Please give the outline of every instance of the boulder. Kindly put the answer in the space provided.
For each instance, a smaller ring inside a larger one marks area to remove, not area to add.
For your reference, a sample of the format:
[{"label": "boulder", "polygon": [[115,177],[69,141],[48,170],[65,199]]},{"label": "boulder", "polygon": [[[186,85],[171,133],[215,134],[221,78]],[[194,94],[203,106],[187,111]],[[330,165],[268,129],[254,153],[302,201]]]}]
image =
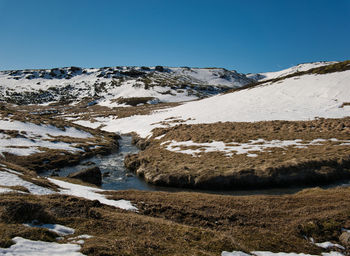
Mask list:
[{"label": "boulder", "polygon": [[89,183],[99,186],[102,184],[102,175],[100,169],[97,167],[93,167],[91,168],[83,169],[83,170],[73,173],[69,174],[68,177],[78,179],[83,181]]},{"label": "boulder", "polygon": [[339,239],[342,245],[346,247],[350,247],[350,232],[344,232],[340,235]]},{"label": "boulder", "polygon": [[129,170],[133,172],[136,172],[139,167],[140,167],[141,163],[139,157],[138,159],[138,154],[127,154],[124,159],[124,166]]}]

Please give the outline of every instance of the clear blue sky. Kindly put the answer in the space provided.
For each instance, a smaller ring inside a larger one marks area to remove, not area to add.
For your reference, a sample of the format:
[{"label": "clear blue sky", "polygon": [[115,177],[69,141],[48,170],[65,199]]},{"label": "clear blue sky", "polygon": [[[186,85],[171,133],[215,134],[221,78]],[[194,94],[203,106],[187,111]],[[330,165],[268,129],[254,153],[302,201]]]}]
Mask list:
[{"label": "clear blue sky", "polygon": [[217,0],[213,1],[201,0],[134,0],[99,0],[94,1],[84,0],[0,0],[0,70],[32,68],[46,68],[68,66],[97,67],[126,65],[130,66],[153,65],[205,67],[223,67],[245,73],[254,72],[274,71],[304,62],[327,60],[341,60],[350,59],[350,0]]}]

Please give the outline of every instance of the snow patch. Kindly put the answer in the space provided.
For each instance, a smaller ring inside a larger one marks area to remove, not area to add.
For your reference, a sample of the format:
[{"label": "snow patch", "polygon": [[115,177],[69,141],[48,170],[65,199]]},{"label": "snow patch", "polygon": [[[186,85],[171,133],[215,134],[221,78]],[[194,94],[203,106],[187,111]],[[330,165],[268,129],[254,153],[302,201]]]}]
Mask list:
[{"label": "snow patch", "polygon": [[32,123],[13,120],[0,120],[0,126],[2,130],[14,130],[19,132],[19,136],[15,137],[11,137],[5,134],[0,133],[0,156],[5,152],[21,156],[26,156],[43,151],[39,148],[47,148],[51,149],[64,150],[72,152],[83,151],[82,149],[76,148],[76,144],[72,144],[53,140],[56,136],[66,136],[68,137],[84,139],[94,137],[89,133],[85,132],[72,127],[67,127],[63,130],[51,125],[37,125]]},{"label": "snow patch", "polygon": [[34,134],[32,135],[36,136],[40,135],[47,139],[52,137],[59,136],[65,136],[77,138],[90,138],[94,137],[91,134],[84,131],[79,130],[73,127],[65,127],[64,131],[54,126],[50,125],[42,124],[44,125],[37,125],[33,123],[26,122],[22,122],[15,120],[0,120],[0,126],[2,130],[8,130],[25,131],[30,134]]},{"label": "snow patch", "polygon": [[85,242],[84,238],[85,239],[88,239],[94,237],[89,235],[83,234],[85,235],[80,235],[76,237],[72,237],[67,239],[73,243],[80,244],[84,244]]},{"label": "snow patch", "polygon": [[[193,156],[199,156],[200,153],[217,152],[223,152],[226,156],[230,157],[234,154],[245,154],[249,157],[257,157],[258,155],[250,152],[257,152],[255,151],[263,152],[267,149],[272,148],[285,148],[290,146],[300,148],[305,148],[310,145],[322,145],[319,143],[323,143],[328,141],[335,142],[350,142],[350,140],[338,140],[333,138],[329,140],[323,139],[315,139],[308,143],[302,143],[302,140],[298,139],[294,140],[277,140],[267,141],[263,139],[252,140],[248,143],[239,143],[235,142],[229,143],[225,143],[221,141],[213,141],[209,143],[198,143],[191,141],[186,141],[178,142],[174,140],[170,141],[162,142],[161,145],[164,145],[167,150],[171,151],[185,154],[189,154]],[[182,147],[196,147],[196,149],[182,149]]]},{"label": "snow patch", "polygon": [[85,198],[89,200],[98,200],[100,203],[112,206],[126,210],[135,211],[139,210],[134,206],[132,205],[130,201],[124,200],[113,200],[107,199],[105,195],[104,195],[100,193],[104,192],[108,190],[105,190],[74,184],[50,178],[48,180],[53,183],[61,187],[62,188],[59,194],[63,194],[70,195]]},{"label": "snow patch", "polygon": [[68,238],[68,240],[81,239],[88,239],[93,237],[93,236],[85,234],[81,235],[78,235],[80,236]]},{"label": "snow patch", "polygon": [[28,227],[30,227],[45,228],[62,236],[64,236],[74,234],[75,230],[72,228],[67,227],[62,225],[56,224],[35,224],[35,222],[31,223],[23,224]]},{"label": "snow patch", "polygon": [[74,121],[74,123],[82,126],[88,127],[94,129],[98,128],[101,124],[100,122],[93,122],[85,120],[77,120],[79,121]]},{"label": "snow patch", "polygon": [[158,136],[153,139],[158,140],[159,140],[163,138],[166,134],[164,134],[159,136]]},{"label": "snow patch", "polygon": [[343,250],[346,249],[342,246],[338,244],[333,243],[328,241],[320,243],[315,243],[316,246],[326,249],[333,248],[338,248]]},{"label": "snow patch", "polygon": [[0,187],[0,194],[5,193],[15,192],[16,191],[8,188],[6,188]]},{"label": "snow patch", "polygon": [[8,248],[0,248],[0,255],[5,255],[12,256],[10,255],[23,256],[48,256],[46,255],[55,256],[80,256],[85,255],[79,252],[81,248],[80,245],[74,244],[61,244],[53,242],[49,242],[37,241],[30,240],[20,237],[16,237],[12,239],[15,243],[15,244]]},{"label": "snow patch", "polygon": [[221,256],[252,256],[249,254],[245,253],[241,251],[234,251],[230,252],[224,251],[221,253]]},{"label": "snow patch", "polygon": [[24,180],[15,174],[2,171],[0,171],[0,185],[5,186],[22,186],[28,189],[30,193],[38,195],[45,195],[52,194],[55,192],[51,190],[34,184],[30,182]]}]

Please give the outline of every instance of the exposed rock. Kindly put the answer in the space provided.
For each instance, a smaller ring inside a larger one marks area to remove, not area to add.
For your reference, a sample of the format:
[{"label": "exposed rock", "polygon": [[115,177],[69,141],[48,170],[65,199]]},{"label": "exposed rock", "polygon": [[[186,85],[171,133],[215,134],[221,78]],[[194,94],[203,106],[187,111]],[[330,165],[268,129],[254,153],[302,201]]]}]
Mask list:
[{"label": "exposed rock", "polygon": [[100,186],[102,182],[102,177],[100,169],[97,167],[93,167],[91,168],[83,169],[83,170],[73,173],[69,174],[68,177],[78,179],[88,183],[94,184],[98,186]]},{"label": "exposed rock", "polygon": [[53,171],[50,175],[50,177],[55,177],[59,176],[57,172]]},{"label": "exposed rock", "polygon": [[164,72],[164,67],[162,66],[157,66],[156,65],[155,70],[159,72]]},{"label": "exposed rock", "polygon": [[89,162],[82,163],[82,165],[87,166],[92,166],[96,164],[96,163],[92,161],[87,161]]},{"label": "exposed rock", "polygon": [[340,235],[339,240],[342,244],[343,245],[346,247],[350,247],[350,232],[344,232]]},{"label": "exposed rock", "polygon": [[110,177],[110,172],[106,172],[101,175],[104,177]]},{"label": "exposed rock", "polygon": [[149,141],[142,138],[136,135],[133,135],[132,140],[132,144],[133,144],[138,148],[141,150],[145,150],[147,146],[148,146],[150,142]]},{"label": "exposed rock", "polygon": [[56,177],[60,175],[58,174],[60,171],[60,169],[59,168],[55,168],[55,170],[54,168],[50,175],[52,177]]},{"label": "exposed rock", "polygon": [[140,166],[140,162],[137,154],[127,154],[124,159],[124,163],[125,167],[131,171],[136,172],[137,170]]}]

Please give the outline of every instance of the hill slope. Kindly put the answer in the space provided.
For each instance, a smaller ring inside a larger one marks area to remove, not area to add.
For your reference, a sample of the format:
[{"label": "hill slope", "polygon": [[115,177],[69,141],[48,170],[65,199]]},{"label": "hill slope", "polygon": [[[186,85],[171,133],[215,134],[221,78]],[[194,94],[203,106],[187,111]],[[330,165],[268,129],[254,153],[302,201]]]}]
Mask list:
[{"label": "hill slope", "polygon": [[345,117],[350,115],[350,109],[349,105],[350,99],[349,89],[350,73],[347,69],[350,64],[344,62],[343,72],[331,72],[323,74],[305,74],[279,80],[275,82],[266,82],[255,87],[242,90],[227,94],[214,96],[203,100],[186,103],[180,106],[169,109],[154,112],[153,114],[146,116],[133,116],[126,118],[119,119],[107,118],[100,118],[99,121],[106,126],[102,129],[109,131],[118,131],[122,133],[136,132],[143,137],[150,135],[151,130],[158,127],[166,127],[169,125],[173,126],[179,123],[190,124],[224,122],[248,122],[272,120],[305,120],[314,119],[318,117],[331,118],[338,118]]},{"label": "hill slope", "polygon": [[[187,67],[179,68],[158,67],[108,67],[97,69],[92,68],[86,69],[75,67],[35,70],[0,71],[0,101],[4,101],[19,104],[38,104],[56,102],[66,103],[80,101],[84,99],[97,100],[108,106],[118,105],[118,98],[142,97],[151,103],[164,102],[172,102],[192,100],[217,94],[231,88],[236,88],[251,83],[253,80],[235,71],[229,71],[225,69],[213,68],[191,68]],[[124,102],[119,101],[119,105]]]},{"label": "hill slope", "polygon": [[321,62],[303,63],[286,69],[274,72],[270,72],[251,74],[247,74],[247,78],[248,77],[257,81],[262,81],[279,78],[298,72],[306,71],[315,68],[330,65],[336,63],[336,62],[323,61]]}]

